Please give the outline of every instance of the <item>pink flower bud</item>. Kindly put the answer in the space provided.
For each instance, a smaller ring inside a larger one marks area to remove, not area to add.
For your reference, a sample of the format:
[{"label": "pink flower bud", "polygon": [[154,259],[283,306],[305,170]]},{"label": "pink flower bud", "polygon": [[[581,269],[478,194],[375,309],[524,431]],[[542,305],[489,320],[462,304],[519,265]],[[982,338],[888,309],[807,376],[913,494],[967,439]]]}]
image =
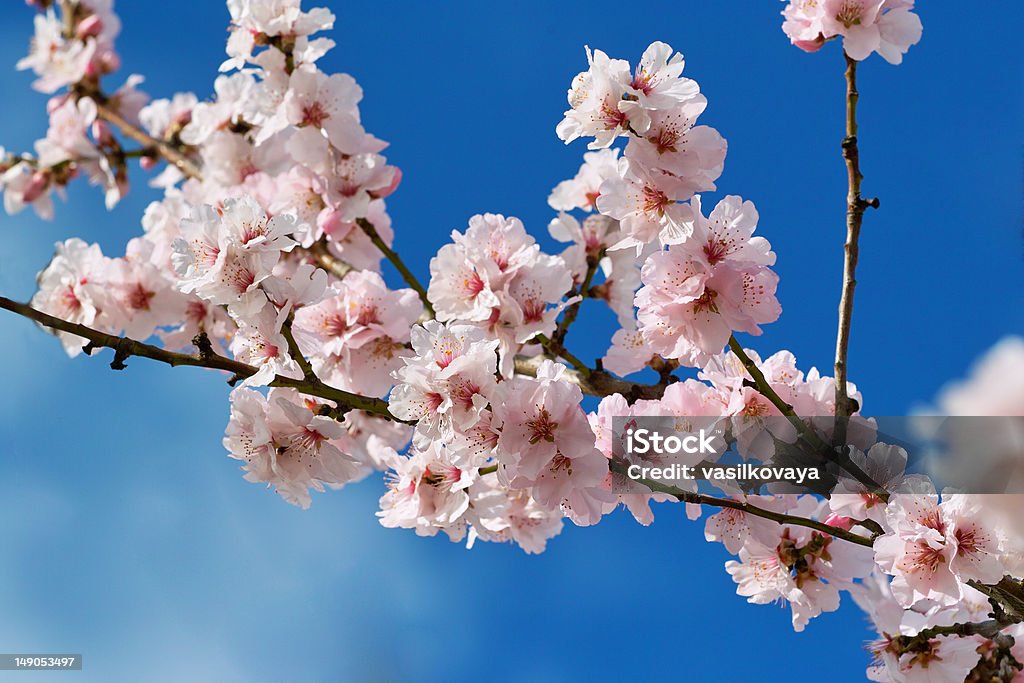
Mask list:
[{"label": "pink flower bud", "polygon": [[93,14],[81,21],[76,28],[76,35],[80,40],[84,40],[89,37],[94,37],[99,35],[103,29],[103,23],[101,19],[98,15]]},{"label": "pink flower bud", "polygon": [[824,523],[847,531],[852,528],[854,520],[848,517],[836,514],[833,513],[826,518]]},{"label": "pink flower bud", "polygon": [[147,156],[143,156],[139,158],[140,167],[146,171],[150,171],[157,166],[157,160],[151,157]]},{"label": "pink flower bud", "polygon": [[44,194],[49,184],[49,175],[41,171],[36,171],[23,191],[23,201],[27,203],[31,203],[37,200]]},{"label": "pink flower bud", "polygon": [[824,38],[820,37],[818,39],[812,40],[799,40],[793,41],[793,45],[807,52],[812,53],[818,51],[824,44]]},{"label": "pink flower bud", "polygon": [[102,71],[102,73],[111,73],[117,71],[121,65],[121,60],[118,54],[112,50],[106,50],[99,54],[97,60]]}]

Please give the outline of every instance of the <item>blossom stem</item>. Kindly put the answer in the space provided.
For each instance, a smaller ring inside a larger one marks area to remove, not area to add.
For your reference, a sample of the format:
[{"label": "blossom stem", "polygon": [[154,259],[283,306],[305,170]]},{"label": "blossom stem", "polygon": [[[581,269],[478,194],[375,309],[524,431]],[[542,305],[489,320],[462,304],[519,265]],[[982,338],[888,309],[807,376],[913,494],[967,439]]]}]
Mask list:
[{"label": "blossom stem", "polygon": [[568,307],[551,338],[554,342],[561,346],[563,343],[569,328],[577,318],[583,299],[591,296],[591,285],[603,254],[603,250],[597,253],[587,254],[587,269],[583,280],[578,289],[570,293],[570,297],[577,296],[581,297],[580,301],[575,302]]},{"label": "blossom stem", "polygon": [[59,4],[62,21],[62,36],[67,40],[74,38],[75,16],[75,12],[78,4],[77,0],[62,0]]},{"label": "blossom stem", "polygon": [[959,623],[947,626],[936,626],[920,632],[913,638],[919,638],[923,640],[928,640],[935,637],[947,635],[955,635],[963,637],[975,635],[981,635],[991,639],[996,633],[1015,622],[992,619],[982,622]]},{"label": "blossom stem", "polygon": [[304,379],[312,381],[319,381],[310,363],[301,350],[295,338],[292,328],[293,316],[289,315],[288,319],[283,323],[281,331],[288,344],[289,353],[299,366],[303,373]]},{"label": "blossom stem", "polygon": [[325,239],[322,238],[313,244],[306,250],[314,262],[319,266],[327,271],[331,274],[340,279],[344,278],[348,273],[356,269],[350,264],[338,258],[328,250]]},{"label": "blossom stem", "polygon": [[[574,369],[567,369],[565,375],[570,381],[579,386],[584,394],[599,397],[604,397],[614,394],[621,394],[631,402],[641,399],[649,400],[658,399],[663,396],[667,384],[646,384],[633,382],[619,378],[603,370],[587,368],[588,372],[584,374]],[[515,357],[515,371],[522,375],[535,376],[538,368],[544,358],[540,355],[531,357],[521,356]]]},{"label": "blossom stem", "polygon": [[902,635],[895,638],[891,641],[891,646],[901,654],[915,651],[928,645],[929,641],[939,637],[950,636],[964,637],[979,636],[995,641],[999,636],[1002,630],[1018,622],[1002,619],[992,619],[982,622],[976,622],[958,623],[946,626],[937,626],[926,629],[913,636]]},{"label": "blossom stem", "polygon": [[759,393],[766,397],[781,413],[787,417],[794,426],[814,448],[824,449],[828,447],[818,434],[797,416],[792,406],[783,400],[771,386],[761,370],[745,351],[735,336],[730,336],[729,347],[751,377]]},{"label": "blossom stem", "polygon": [[[810,528],[840,539],[866,547],[872,547],[873,543],[872,539],[851,532],[816,520],[776,512],[753,505],[732,499],[720,498],[683,490],[654,481],[645,479],[634,479],[655,492],[671,495],[681,502],[738,510],[751,515],[774,521],[778,523]],[[612,471],[627,476],[627,467],[623,462],[612,459],[609,466]]]},{"label": "blossom stem", "polygon": [[417,292],[431,318],[435,316],[433,307],[427,296],[427,291],[405,264],[397,253],[385,243],[373,224],[365,218],[359,218],[355,221],[363,231],[399,272],[406,283]]},{"label": "blossom stem", "polygon": [[[42,326],[76,335],[88,341],[83,349],[89,354],[99,348],[110,348],[116,352],[111,369],[123,369],[125,360],[132,356],[148,358],[173,366],[188,366],[209,368],[232,373],[234,378],[245,378],[257,373],[257,368],[247,364],[215,354],[208,348],[202,349],[195,355],[173,352],[129,338],[108,334],[83,325],[67,321],[39,311],[30,306],[0,296],[0,307],[34,321]],[[278,375],[270,382],[270,386],[296,389],[301,393],[333,401],[350,409],[356,409],[398,422],[403,422],[390,413],[387,402],[381,399],[352,393],[327,385],[317,378],[295,379]]]},{"label": "blossom stem", "polygon": [[203,180],[199,166],[184,153],[173,145],[165,141],[155,138],[129,122],[123,117],[101,97],[96,97],[97,112],[99,117],[117,128],[127,137],[150,149],[154,150],[167,161],[179,169],[187,177]]},{"label": "blossom stem", "polygon": [[[751,377],[758,392],[765,396],[794,426],[811,446],[826,459],[840,466],[884,502],[888,502],[888,493],[856,464],[850,458],[845,448],[839,452],[834,450],[805,422],[798,416],[792,406],[783,400],[772,387],[758,366],[747,354],[734,335],[729,338],[729,346]],[[836,430],[843,421],[843,417],[835,421]]]},{"label": "blossom stem", "polygon": [[[838,328],[835,355],[835,406],[836,416],[841,418],[850,416],[857,408],[849,398],[847,385],[848,369],[848,350],[851,331],[857,265],[859,257],[859,241],[863,216],[867,207],[878,207],[878,199],[865,200],[861,196],[861,185],[863,178],[859,165],[858,130],[856,112],[859,95],[856,82],[857,61],[846,55],[846,134],[841,144],[848,174],[848,186],[846,220],[846,239],[844,249],[844,270],[842,291],[839,306]],[[839,443],[845,440],[845,422],[840,419],[836,425],[835,441]]]},{"label": "blossom stem", "polygon": [[535,338],[547,352],[556,357],[561,357],[570,363],[579,375],[586,379],[590,377],[595,371],[588,366],[577,357],[568,351],[560,342],[550,338],[542,334],[538,334]]},{"label": "blossom stem", "polygon": [[969,585],[989,597],[990,601],[1000,606],[995,616],[1000,619],[1008,619],[1015,623],[1024,622],[1024,581],[1005,576],[996,585],[987,585],[975,580],[968,581]]}]

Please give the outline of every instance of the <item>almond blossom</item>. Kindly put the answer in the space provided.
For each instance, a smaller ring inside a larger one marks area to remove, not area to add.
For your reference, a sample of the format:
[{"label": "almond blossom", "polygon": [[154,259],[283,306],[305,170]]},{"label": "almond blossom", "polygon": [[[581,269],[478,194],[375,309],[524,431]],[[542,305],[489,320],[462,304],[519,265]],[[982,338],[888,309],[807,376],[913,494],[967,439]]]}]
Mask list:
[{"label": "almond blossom", "polygon": [[[386,202],[403,178],[381,153],[387,145],[363,127],[361,86],[349,75],[322,71],[318,61],[335,43],[313,35],[334,26],[335,15],[325,8],[303,9],[300,0],[227,0],[231,21],[225,59],[209,97],[183,92],[149,102],[136,75],[107,86],[120,61],[113,43],[121,27],[110,0],[40,3],[29,55],[17,65],[38,75],[34,87],[49,94],[44,135],[30,155],[0,151],[0,185],[8,213],[31,205],[44,216],[76,177],[100,186],[110,207],[127,191],[129,159],[148,172],[167,164],[150,182],[159,194],[142,217],[142,233],[115,256],[77,239],[65,240],[40,276],[32,307],[61,319],[158,347],[131,347],[173,363],[228,368],[231,412],[223,443],[248,480],[264,484],[300,508],[310,506],[313,492],[342,487],[377,470],[387,473],[377,515],[383,526],[456,541],[509,543],[538,554],[565,525],[591,526],[624,507],[640,525],[654,521],[654,503],[663,503],[667,521],[706,517],[703,535],[737,557],[724,565],[739,594],[755,604],[787,603],[795,631],[851,594],[878,630],[869,676],[876,681],[958,681],[1022,659],[1020,624],[1004,623],[983,591],[1022,572],[1021,503],[935,489],[902,446],[886,442],[874,420],[841,404],[836,379],[813,368],[803,371],[789,350],[763,356],[735,344],[734,333],[758,334],[781,313],[773,247],[758,231],[755,204],[732,193],[708,204],[723,173],[728,144],[705,120],[709,103],[696,82],[683,76],[684,57],[664,42],[653,41],[634,64],[587,48],[588,69],[573,78],[557,137],[589,139],[582,166],[549,193],[549,231],[562,253],[547,253],[518,218],[494,213],[474,214],[429,261],[430,281],[421,283],[390,247],[408,226],[393,225]],[[788,482],[752,483],[717,476],[655,490],[621,473],[627,456],[620,424],[661,419],[683,432],[707,421],[730,439],[728,453],[687,454],[685,464],[779,463],[795,446],[829,449],[841,423],[850,460],[884,492],[833,466],[824,490],[796,495]],[[922,34],[911,0],[792,0],[783,11],[783,29],[795,45],[810,52],[841,36],[848,57],[860,61],[875,51],[894,64]],[[938,404],[948,413],[1020,413],[1019,341],[1008,340],[965,383],[945,391]],[[578,335],[597,331],[575,321],[582,298],[605,303],[620,326],[598,342],[610,345],[602,362],[571,354]],[[59,329],[58,338],[72,357],[84,348],[86,339]],[[955,636],[934,630],[998,620]],[[847,381],[844,395],[863,406],[857,386]]]},{"label": "almond blossom", "polygon": [[872,52],[877,52],[890,64],[900,64],[903,56],[922,36],[922,27],[919,17],[912,12],[915,0],[792,0],[781,13],[785,18],[783,29],[797,47],[810,52],[817,51],[827,40],[842,35],[844,50],[850,58],[858,61],[866,59]]},{"label": "almond blossom", "polygon": [[38,14],[35,18],[35,34],[32,40],[30,54],[17,63],[17,69],[30,69],[40,77],[33,84],[34,88],[45,93],[53,93],[63,87],[77,83],[84,78],[97,49],[96,40],[66,40],[63,36],[63,27],[52,8],[44,14]]},{"label": "almond blossom", "polygon": [[766,267],[752,264],[737,267],[727,261],[711,266],[701,259],[692,257],[680,246],[672,246],[667,250],[652,255],[644,266],[641,276],[644,285],[637,294],[638,319],[643,337],[655,352],[692,366],[703,365],[712,356],[720,352],[735,330],[760,335],[759,325],[777,320],[781,309],[774,295],[778,280],[777,276]]},{"label": "almond blossom", "polygon": [[618,137],[630,131],[644,133],[650,125],[649,114],[636,102],[623,97],[632,81],[629,64],[623,60],[609,58],[603,51],[586,48],[589,71],[579,73],[573,80],[568,96],[570,107],[556,129],[558,136],[568,144],[581,136],[592,136],[596,139],[588,145],[590,149],[599,149],[607,147]]},{"label": "almond blossom", "polygon": [[394,455],[391,464],[393,470],[387,491],[380,500],[381,509],[378,515],[383,526],[393,528],[413,528],[419,536],[432,536],[443,530],[453,541],[461,541],[468,531],[465,515],[469,508],[470,497],[466,490],[474,481],[476,474],[472,463],[463,463],[458,456],[436,441],[425,450],[415,449],[407,456]]},{"label": "almond blossom", "polygon": [[564,367],[546,360],[538,369],[536,378],[516,378],[499,385],[499,392],[492,404],[495,420],[500,426],[500,436],[497,447],[501,457],[500,473],[512,488],[529,488],[533,498],[551,510],[563,505],[576,512],[583,523],[593,523],[595,514],[600,517],[600,503],[609,496],[599,488],[608,474],[606,459],[595,446],[595,437],[580,406],[582,395],[579,389],[564,378]]},{"label": "almond blossom", "polygon": [[906,608],[923,599],[933,600],[942,604],[952,604],[962,598],[965,584],[971,579],[990,584],[997,581],[1005,574],[1001,559],[1002,531],[984,520],[979,504],[962,495],[951,496],[939,503],[938,496],[925,489],[920,493],[897,494],[890,499],[886,507],[886,525],[890,531],[875,542],[876,561],[883,570],[893,575],[892,593]]},{"label": "almond blossom", "polygon": [[402,357],[406,354],[405,345],[410,339],[410,329],[422,311],[422,303],[412,289],[390,291],[379,274],[371,271],[352,272],[338,283],[323,301],[300,309],[295,313],[295,329],[299,336],[299,345],[306,351],[318,373],[342,388],[376,396],[385,395],[392,384],[391,376],[400,366]]},{"label": "almond blossom", "polygon": [[[77,238],[72,238],[62,243],[57,243],[55,256],[38,277],[39,288],[32,300],[32,305],[37,309],[65,320],[93,327],[108,328],[112,325],[105,317],[104,311],[109,305],[107,293],[100,284],[108,267],[109,260],[104,257],[98,245],[89,245]],[[58,336],[69,356],[78,356],[85,342],[82,338],[65,332],[58,332]]]},{"label": "almond blossom", "polygon": [[496,385],[495,378],[498,341],[489,340],[481,328],[471,325],[443,324],[432,320],[413,328],[411,338],[414,355],[403,358],[404,366],[394,374],[398,382],[389,399],[390,408],[398,418],[417,421],[417,434],[424,438],[450,440],[456,432],[465,433],[481,420]]},{"label": "almond blossom", "polygon": [[553,209],[563,212],[581,209],[589,212],[595,210],[597,198],[600,194],[600,187],[605,180],[618,176],[618,161],[620,150],[612,148],[584,153],[584,162],[574,178],[560,182],[552,191],[547,201]]},{"label": "almond blossom", "polygon": [[310,489],[323,492],[325,485],[336,489],[365,474],[359,463],[341,451],[345,434],[344,428],[331,418],[319,416],[300,396],[297,391],[289,389],[271,389],[267,396],[248,388],[240,388],[232,392],[232,414],[223,444],[233,458],[244,461],[245,480],[272,486],[286,501],[307,509],[311,503]]}]

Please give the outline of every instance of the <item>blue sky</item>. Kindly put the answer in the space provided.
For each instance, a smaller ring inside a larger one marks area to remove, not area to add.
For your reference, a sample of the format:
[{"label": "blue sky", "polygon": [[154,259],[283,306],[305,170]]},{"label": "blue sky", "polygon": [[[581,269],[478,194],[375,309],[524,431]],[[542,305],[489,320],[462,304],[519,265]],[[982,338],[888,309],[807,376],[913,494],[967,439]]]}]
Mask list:
[{"label": "blue sky", "polygon": [[[373,480],[317,499],[309,512],[298,510],[243,479],[221,448],[228,388],[217,374],[129,361],[126,372],[112,373],[104,359],[66,359],[57,343],[26,322],[0,314],[0,343],[5,353],[0,403],[0,650],[82,652],[86,669],[58,680],[492,680],[525,681],[664,679],[692,669],[699,680],[764,680],[797,661],[803,671],[825,670],[832,681],[863,680],[865,619],[852,603],[793,635],[787,608],[747,606],[724,571],[725,550],[703,542],[703,525],[686,522],[680,508],[664,507],[647,530],[618,513],[593,529],[568,529],[538,558],[507,546],[479,545],[474,549],[379,527],[373,515],[382,485]],[[715,197],[738,193],[759,206],[760,228],[777,250],[783,317],[750,345],[764,353],[789,347],[803,368],[830,366],[840,278],[845,182],[842,160],[843,60],[836,44],[813,56],[792,48],[780,30],[779,2],[649,2],[638,8],[604,0],[584,3],[323,3],[338,13],[337,46],[321,67],[353,74],[366,90],[362,116],[369,130],[392,143],[388,158],[404,170],[404,184],[389,202],[402,254],[425,277],[428,258],[475,212],[515,214],[539,237],[552,214],[545,201],[551,186],[576,172],[585,145],[564,146],[554,135],[569,81],[584,65],[584,43],[633,62],[651,40],[665,40],[687,55],[687,72],[711,101],[703,120],[729,139],[729,157]],[[899,68],[873,57],[861,67],[861,149],[866,195],[881,197],[881,209],[866,215],[849,372],[875,414],[899,414],[926,401],[1004,334],[1023,330],[1020,303],[1021,76],[1015,31],[1024,11],[1006,4],[998,16],[923,7],[924,37]],[[212,0],[180,0],[174,4],[122,2],[124,70],[142,73],[155,96],[188,89],[206,97],[222,55],[227,10]],[[0,294],[27,300],[56,240],[77,234],[117,256],[153,195],[137,182],[129,199],[109,214],[94,190],[79,187],[51,224],[27,214],[0,218]],[[30,75],[12,71],[27,44],[32,12],[19,5],[3,10],[0,39],[0,145],[24,150],[45,131],[44,97],[29,91]],[[584,359],[603,354],[611,316],[588,306],[568,341]]]}]

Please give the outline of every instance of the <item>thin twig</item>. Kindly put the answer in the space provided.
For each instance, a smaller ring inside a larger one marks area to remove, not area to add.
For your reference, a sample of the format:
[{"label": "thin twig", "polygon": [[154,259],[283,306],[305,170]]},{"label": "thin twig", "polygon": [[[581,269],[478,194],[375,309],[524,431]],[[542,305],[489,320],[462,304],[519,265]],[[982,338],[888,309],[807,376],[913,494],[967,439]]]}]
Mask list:
[{"label": "thin twig", "polygon": [[315,263],[336,277],[342,279],[350,272],[356,269],[350,264],[342,260],[331,253],[326,243],[326,239],[322,238],[310,246],[306,251]]},{"label": "thin twig", "polygon": [[[651,480],[630,478],[658,493],[664,493],[672,496],[681,502],[738,510],[751,515],[774,521],[778,523],[810,528],[840,539],[866,547],[872,547],[873,543],[871,539],[831,525],[815,520],[776,512],[732,499],[727,499],[686,491]],[[612,471],[628,476],[628,467],[620,461],[611,460],[609,466]]]},{"label": "thin twig", "polygon": [[538,334],[535,338],[538,343],[551,355],[556,358],[562,358],[570,363],[579,375],[585,379],[590,377],[595,371],[588,366],[581,360],[573,354],[568,351],[561,343],[542,334]]},{"label": "thin twig", "polygon": [[167,161],[179,169],[185,176],[199,180],[203,180],[199,166],[184,153],[168,142],[155,138],[129,122],[107,103],[101,102],[102,96],[96,100],[97,110],[99,117],[116,127],[125,135],[147,148],[154,150]]},{"label": "thin twig", "polygon": [[[584,394],[599,397],[620,394],[632,402],[641,399],[650,400],[662,398],[668,384],[647,384],[634,382],[619,378],[603,370],[588,368],[584,374],[573,368],[566,369],[565,377],[579,386]],[[545,360],[544,356],[539,355],[530,357],[520,356],[515,357],[515,371],[519,374],[535,377],[539,365]]]},{"label": "thin twig", "polygon": [[[761,370],[749,356],[735,337],[731,336],[729,340],[729,346],[752,379],[758,392],[767,398],[793,425],[813,449],[828,460],[843,468],[870,491],[884,502],[888,500],[888,493],[856,464],[850,458],[847,450],[842,449],[838,452],[828,444],[803,420],[797,415],[793,407],[781,398],[771,386]],[[836,426],[841,422],[843,418],[837,418]]]},{"label": "thin twig", "polygon": [[[45,327],[69,333],[89,341],[85,348],[90,353],[97,348],[110,348],[115,350],[115,357],[111,366],[115,369],[125,368],[124,361],[133,356],[148,358],[174,366],[188,366],[208,368],[232,373],[234,378],[241,379],[254,375],[258,371],[256,367],[212,353],[209,349],[202,349],[195,355],[173,352],[129,338],[108,334],[83,325],[57,318],[24,304],[0,296],[0,307],[32,320]],[[296,389],[301,393],[330,400],[353,409],[360,410],[398,422],[403,422],[390,413],[387,402],[381,399],[352,393],[327,385],[318,379],[294,379],[278,375],[270,382],[270,386]]]},{"label": "thin twig", "polygon": [[287,341],[289,353],[299,366],[303,373],[305,379],[311,381],[319,381],[319,380],[310,363],[301,350],[295,338],[292,328],[293,316],[289,315],[288,319],[284,323],[281,330],[282,334]]},{"label": "thin twig", "polygon": [[[849,398],[847,386],[848,370],[848,349],[850,339],[857,265],[859,256],[859,241],[864,211],[870,206],[877,209],[878,199],[864,200],[861,196],[861,184],[863,177],[859,165],[858,130],[856,112],[859,95],[856,82],[857,61],[847,55],[845,76],[846,84],[846,134],[842,142],[843,156],[847,166],[848,184],[846,222],[847,231],[844,252],[844,271],[842,292],[839,307],[838,328],[835,355],[835,411],[838,418],[848,417],[857,410]],[[841,441],[845,439],[845,423],[840,418],[837,422],[836,440]]]},{"label": "thin twig", "polygon": [[436,314],[427,296],[427,291],[394,250],[386,244],[373,224],[365,218],[359,218],[355,221],[363,231],[399,272],[406,283],[417,292],[431,318]]},{"label": "thin twig", "polygon": [[586,261],[588,266],[580,286],[569,294],[569,298],[576,296],[582,297],[566,309],[551,338],[558,346],[562,346],[569,328],[577,318],[583,299],[591,296],[591,285],[603,255],[603,250],[599,252],[588,254]]}]

